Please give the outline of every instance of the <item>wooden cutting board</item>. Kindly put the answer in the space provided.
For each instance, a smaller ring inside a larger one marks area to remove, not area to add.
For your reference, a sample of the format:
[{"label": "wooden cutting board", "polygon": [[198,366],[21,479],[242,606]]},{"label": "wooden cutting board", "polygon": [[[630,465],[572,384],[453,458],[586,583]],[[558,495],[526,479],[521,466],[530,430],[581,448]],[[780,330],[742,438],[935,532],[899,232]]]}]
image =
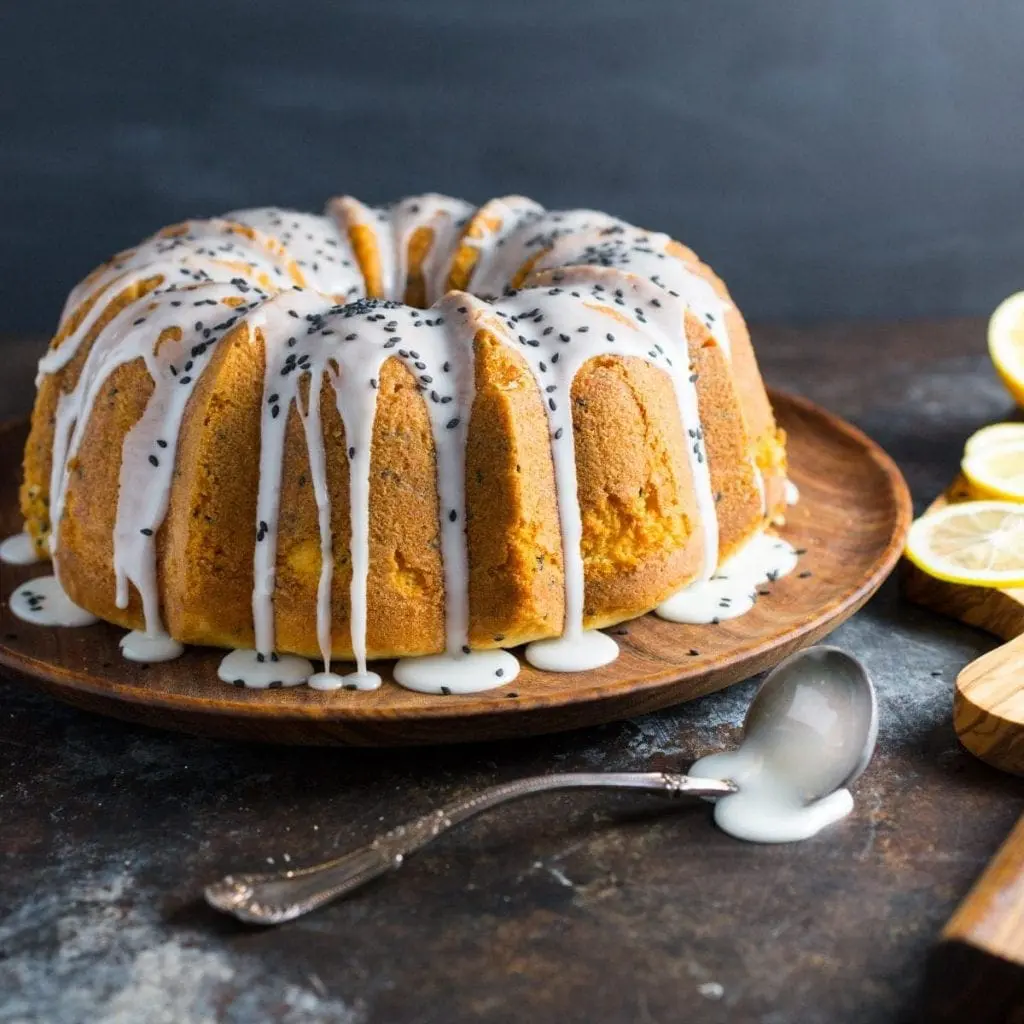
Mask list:
[{"label": "wooden cutting board", "polygon": [[[903,574],[904,594],[913,602],[983,629],[1011,642],[966,667],[957,679],[954,696],[954,727],[961,742],[970,752],[998,769],[1024,776],[1024,588],[1003,590],[967,586],[936,580],[904,560]],[[965,498],[967,493],[963,478],[958,478],[945,494],[929,507],[931,511]]]},{"label": "wooden cutting board", "polygon": [[[934,1021],[1002,1022],[1024,1024],[1024,816],[946,926],[930,958],[926,1019]],[[904,560],[903,574],[904,594],[913,602],[986,630],[1009,642],[965,667],[955,683],[953,719],[958,738],[968,751],[1000,770],[1024,776],[1024,589],[997,590],[959,585],[936,580]],[[936,509],[967,496],[963,479],[959,479],[930,508]]]}]

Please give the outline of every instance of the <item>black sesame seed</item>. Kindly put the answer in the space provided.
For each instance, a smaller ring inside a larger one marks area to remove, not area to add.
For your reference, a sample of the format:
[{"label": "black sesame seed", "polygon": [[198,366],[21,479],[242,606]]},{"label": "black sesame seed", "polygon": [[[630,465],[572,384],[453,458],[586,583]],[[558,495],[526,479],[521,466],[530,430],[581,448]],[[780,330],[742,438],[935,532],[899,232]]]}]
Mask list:
[{"label": "black sesame seed", "polygon": [[149,463],[155,467],[159,465],[159,459],[154,455],[149,455]]},{"label": "black sesame seed", "polygon": [[167,448],[167,442],[161,438],[156,441],[157,446],[161,448]]},{"label": "black sesame seed", "polygon": [[453,693],[450,688],[446,686],[441,686],[440,690],[442,695],[449,696]]},{"label": "black sesame seed", "polygon": [[453,509],[449,511],[449,515],[448,517],[450,522],[456,522],[458,517],[456,510]]},{"label": "black sesame seed", "polygon": [[467,655],[471,653],[471,648],[467,645],[463,645],[462,648],[462,652]]},{"label": "black sesame seed", "polygon": [[457,417],[450,420],[446,425],[447,429],[454,429],[459,425],[460,419]]},{"label": "black sesame seed", "polygon": [[153,530],[149,528],[141,528],[140,533],[145,536],[153,536]]}]

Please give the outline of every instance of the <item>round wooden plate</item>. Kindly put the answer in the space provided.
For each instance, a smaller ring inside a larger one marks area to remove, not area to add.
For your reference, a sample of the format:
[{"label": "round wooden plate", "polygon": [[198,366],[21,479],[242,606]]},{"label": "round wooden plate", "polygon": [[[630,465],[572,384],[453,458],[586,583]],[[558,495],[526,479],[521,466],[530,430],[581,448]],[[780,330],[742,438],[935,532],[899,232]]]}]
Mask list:
[{"label": "round wooden plate", "polygon": [[[117,648],[124,631],[104,623],[80,629],[48,629],[25,624],[9,613],[9,594],[25,579],[48,571],[48,566],[0,567],[0,663],[57,697],[79,707],[139,723],[221,737],[298,744],[399,745],[475,741],[560,731],[642,714],[718,690],[772,666],[792,652],[819,639],[849,617],[878,589],[899,558],[912,514],[910,496],[899,470],[881,449],[855,428],[804,399],[774,392],[775,415],[788,434],[791,475],[802,495],[781,534],[805,552],[796,571],[774,585],[747,616],[714,626],[680,626],[649,615],[611,629],[622,649],[618,660],[600,670],[577,674],[543,673],[524,665],[518,678],[507,687],[469,696],[430,696],[407,691],[389,681],[375,693],[319,693],[305,687],[268,691],[241,690],[221,683],[215,674],[222,652],[192,647],[177,661],[149,666],[127,662]],[[21,529],[17,500],[21,453],[28,426],[19,422],[0,427],[0,538]],[[390,663],[377,666],[387,680]]]}]

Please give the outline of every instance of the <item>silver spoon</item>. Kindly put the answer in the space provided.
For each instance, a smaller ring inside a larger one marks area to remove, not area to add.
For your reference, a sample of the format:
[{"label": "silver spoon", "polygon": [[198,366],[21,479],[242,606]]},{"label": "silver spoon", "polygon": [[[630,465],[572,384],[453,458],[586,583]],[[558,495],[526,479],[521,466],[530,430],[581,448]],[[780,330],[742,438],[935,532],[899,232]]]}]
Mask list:
[{"label": "silver spoon", "polygon": [[859,660],[834,646],[818,645],[790,655],[766,676],[753,699],[744,722],[744,746],[754,746],[767,764],[797,785],[804,800],[809,803],[850,785],[867,769],[876,745],[878,726],[877,695],[866,668]]},{"label": "silver spoon", "polygon": [[[665,772],[571,773],[532,777],[494,786],[386,832],[360,848],[319,865],[273,873],[229,875],[205,889],[205,899],[213,907],[248,923],[270,925],[292,920],[349,893],[404,863],[405,858],[460,822],[506,802],[537,793],[580,788],[605,788],[646,791],[671,796],[721,797],[738,792],[733,782]],[[810,787],[809,798],[826,794],[858,777],[870,761],[877,731],[877,708],[872,683],[860,662],[835,648],[817,647],[790,656],[766,677],[754,698],[745,720],[745,736],[764,736],[770,729],[785,737],[796,691],[809,684],[850,713],[834,737],[823,737],[820,785]]]}]

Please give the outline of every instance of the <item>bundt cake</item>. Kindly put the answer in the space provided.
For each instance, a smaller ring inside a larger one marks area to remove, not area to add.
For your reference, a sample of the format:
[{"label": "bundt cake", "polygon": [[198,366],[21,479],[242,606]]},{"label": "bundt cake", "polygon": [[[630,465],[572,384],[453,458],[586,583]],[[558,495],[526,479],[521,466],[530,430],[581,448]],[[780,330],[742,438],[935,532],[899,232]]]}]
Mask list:
[{"label": "bundt cake", "polygon": [[[367,659],[398,658],[397,681],[434,692],[479,689],[509,681],[519,665],[506,648],[528,643],[527,660],[552,671],[594,667],[615,657],[614,641],[597,630],[648,611],[680,593],[675,617],[694,622],[735,614],[706,583],[727,558],[747,566],[743,595],[789,554],[762,531],[785,507],[786,456],[744,323],[721,281],[687,247],[590,209],[554,213],[523,197],[495,198],[481,207],[430,193],[375,210],[349,197],[332,200],[324,217],[265,207],[170,227],[93,271],[70,294],[54,340],[41,360],[20,498],[27,532],[38,554],[52,556],[59,586],[27,585],[39,622],[48,599],[132,630],[124,649],[129,658],[171,657],[187,643],[231,648],[221,678],[261,686],[304,681],[315,657],[325,662],[312,685],[374,686]],[[342,678],[329,672],[336,660],[355,660],[358,671]]]}]

